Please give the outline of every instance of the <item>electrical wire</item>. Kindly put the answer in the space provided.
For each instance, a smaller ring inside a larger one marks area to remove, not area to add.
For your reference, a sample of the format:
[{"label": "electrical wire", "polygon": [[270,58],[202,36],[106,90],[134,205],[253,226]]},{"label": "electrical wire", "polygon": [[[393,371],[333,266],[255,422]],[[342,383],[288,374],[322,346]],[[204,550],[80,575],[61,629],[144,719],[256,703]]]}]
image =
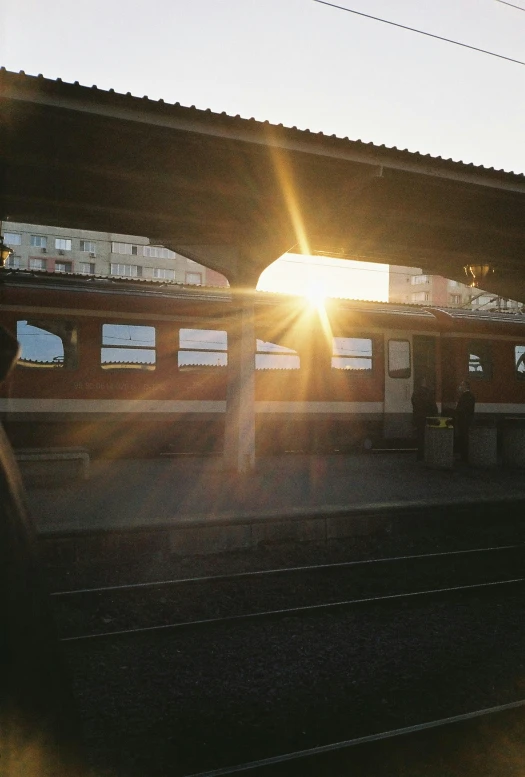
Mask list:
[{"label": "electrical wire", "polygon": [[525,12],[525,8],[522,7],[506,1],[507,0],[495,0],[495,1],[506,5],[514,8],[521,11]]},{"label": "electrical wire", "polygon": [[[388,20],[358,11],[323,0],[312,0],[315,2],[321,4],[377,21],[409,31],[415,32],[419,34],[456,45],[521,65],[525,67],[525,62],[521,61],[467,44],[451,39],[404,25]],[[503,2],[503,0],[496,0],[499,2]]]},{"label": "electrical wire", "polygon": [[[346,272],[369,272],[393,275],[410,275],[409,273],[398,271],[374,269],[370,268],[350,267],[339,265],[326,264],[322,262],[309,262],[305,263],[300,260],[290,259],[281,257],[275,262],[280,263],[287,263],[301,266],[311,267],[316,266],[323,267],[326,269],[340,269]],[[367,260],[340,260],[335,257],[326,257],[329,259],[335,259],[342,262],[351,261],[357,261],[369,264],[374,263]],[[389,267],[395,266],[397,265],[389,265]],[[387,262],[381,262],[385,264]]]}]

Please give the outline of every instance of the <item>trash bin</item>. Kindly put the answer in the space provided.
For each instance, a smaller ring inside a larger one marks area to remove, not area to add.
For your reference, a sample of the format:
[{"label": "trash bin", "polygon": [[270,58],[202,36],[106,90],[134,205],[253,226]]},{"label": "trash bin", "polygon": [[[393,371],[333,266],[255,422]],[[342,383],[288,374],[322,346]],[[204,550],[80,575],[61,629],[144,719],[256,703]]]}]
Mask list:
[{"label": "trash bin", "polygon": [[476,419],[471,427],[469,431],[469,438],[468,461],[471,466],[483,468],[488,468],[497,466],[498,461],[497,442],[497,427],[495,422],[490,419]]},{"label": "trash bin", "polygon": [[525,467],[525,416],[517,417],[508,417],[504,418],[501,429],[502,433],[502,460],[504,465],[510,467]]},{"label": "trash bin", "polygon": [[430,417],[426,418],[425,434],[424,457],[425,465],[433,468],[446,469],[452,469],[454,462],[454,435],[453,422],[452,418],[446,417]]}]

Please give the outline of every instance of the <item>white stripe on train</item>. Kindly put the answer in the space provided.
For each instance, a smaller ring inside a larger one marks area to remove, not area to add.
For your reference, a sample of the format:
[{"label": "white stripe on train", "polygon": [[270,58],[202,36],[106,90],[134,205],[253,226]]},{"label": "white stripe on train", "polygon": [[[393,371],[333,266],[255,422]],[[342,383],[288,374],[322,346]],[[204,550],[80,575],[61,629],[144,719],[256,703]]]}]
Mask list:
[{"label": "white stripe on train", "polygon": [[[157,400],[71,399],[35,399],[5,398],[0,400],[0,412],[15,413],[128,413],[132,412],[170,414],[209,413],[218,414],[226,412],[226,401],[198,400]],[[293,402],[266,401],[255,403],[256,412],[262,414],[283,413],[306,414],[348,414],[383,413],[384,407],[383,402]]]},{"label": "white stripe on train", "polygon": [[[0,413],[130,413],[185,414],[198,413],[223,414],[226,410],[226,402],[209,400],[142,400],[88,399],[38,399],[0,398]],[[332,414],[336,415],[377,414],[384,414],[384,402],[332,402],[280,401],[256,401],[255,411],[260,414]],[[525,414],[525,403],[476,403],[476,413],[490,414]]]}]

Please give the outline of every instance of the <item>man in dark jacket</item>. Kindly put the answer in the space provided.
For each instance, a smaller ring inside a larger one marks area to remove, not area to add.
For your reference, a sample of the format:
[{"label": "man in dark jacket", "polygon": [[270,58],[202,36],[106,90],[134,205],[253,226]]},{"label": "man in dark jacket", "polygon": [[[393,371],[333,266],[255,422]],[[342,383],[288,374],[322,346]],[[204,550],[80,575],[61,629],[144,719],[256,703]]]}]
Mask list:
[{"label": "man in dark jacket", "polygon": [[434,396],[427,384],[426,378],[421,378],[414,391],[411,398],[413,410],[413,421],[416,432],[417,454],[418,460],[422,460],[424,456],[424,444],[426,420],[427,417],[437,416],[438,411]]},{"label": "man in dark jacket", "polygon": [[470,385],[468,381],[463,381],[459,387],[460,395],[457,404],[455,414],[455,422],[457,433],[457,439],[458,449],[462,461],[468,462],[469,430],[474,416],[475,406],[475,397],[470,389]]}]

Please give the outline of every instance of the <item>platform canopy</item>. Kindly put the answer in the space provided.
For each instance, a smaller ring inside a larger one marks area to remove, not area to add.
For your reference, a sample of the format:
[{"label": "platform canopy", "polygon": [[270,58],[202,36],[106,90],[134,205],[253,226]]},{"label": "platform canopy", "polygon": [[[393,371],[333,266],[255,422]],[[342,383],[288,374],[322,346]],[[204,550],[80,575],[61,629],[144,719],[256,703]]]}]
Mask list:
[{"label": "platform canopy", "polygon": [[232,285],[253,287],[264,268],[287,251],[420,267],[426,272],[464,281],[464,265],[486,263],[495,271],[482,282],[485,290],[525,302],[525,176],[340,138],[148,99],[6,71],[0,70],[0,218],[15,221],[129,234],[143,235],[226,275]]}]

